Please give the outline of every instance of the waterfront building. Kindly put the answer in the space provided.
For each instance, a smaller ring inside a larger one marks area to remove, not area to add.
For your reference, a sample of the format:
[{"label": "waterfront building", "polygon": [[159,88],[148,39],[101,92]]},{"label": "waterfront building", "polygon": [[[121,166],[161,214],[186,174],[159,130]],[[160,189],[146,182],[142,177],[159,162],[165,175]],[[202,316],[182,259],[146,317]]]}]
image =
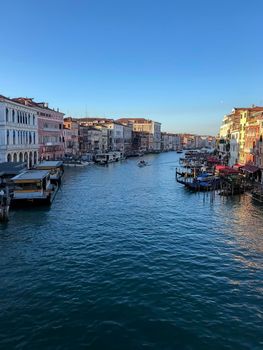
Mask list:
[{"label": "waterfront building", "polygon": [[93,155],[94,155],[101,152],[102,150],[102,132],[101,130],[91,126],[89,128],[88,126],[87,134],[88,138],[87,139],[87,152]]},{"label": "waterfront building", "polygon": [[234,166],[232,165],[238,164],[239,160],[239,139],[240,133],[239,128],[230,132],[230,141],[229,145],[230,149],[229,162],[229,166]]},{"label": "waterfront building", "polygon": [[30,167],[38,162],[38,127],[37,110],[36,108],[21,104],[20,102],[0,95],[0,162],[26,162],[28,167]]},{"label": "waterfront building", "polygon": [[[263,172],[263,112],[260,112],[258,115],[259,133],[259,135],[256,141],[255,152],[255,165],[260,168],[262,174]],[[263,176],[261,178],[263,181]]]},{"label": "waterfront building", "polygon": [[123,129],[124,147],[124,154],[129,156],[130,155],[132,154],[132,145],[133,129],[131,124],[129,125],[123,125]]},{"label": "waterfront building", "polygon": [[161,150],[164,151],[173,151],[182,149],[181,140],[180,135],[166,132],[162,132],[161,135]]},{"label": "waterfront building", "polygon": [[109,121],[104,124],[109,130],[109,150],[112,151],[119,151],[124,152],[124,125],[121,124],[121,123],[114,121]]},{"label": "waterfront building", "polygon": [[[248,131],[253,134],[253,131],[247,128],[248,125],[249,127],[250,121],[253,122],[253,115],[258,112],[262,112],[263,111],[263,107],[252,106],[251,108],[244,108],[240,109],[240,117],[241,115],[240,122],[240,144],[239,159],[239,163],[244,165],[246,163],[246,159],[249,152],[248,147],[248,145],[246,148],[246,131],[250,130]],[[251,138],[251,134],[249,137],[249,141],[247,141],[247,146],[249,142],[250,144]],[[251,159],[251,156],[247,158]]]},{"label": "waterfront building", "polygon": [[258,139],[259,141],[259,134],[260,130],[259,121],[256,116],[249,118],[249,120],[245,128],[245,133],[244,152],[244,163],[247,164],[255,164],[256,162],[256,144]]},{"label": "waterfront building", "polygon": [[132,146],[133,154],[135,155],[140,153],[141,152],[145,153],[148,151],[149,141],[149,133],[136,131],[133,131],[132,136],[133,134],[132,141]]},{"label": "waterfront building", "polygon": [[147,151],[151,152],[154,151],[161,151],[161,123],[150,120],[143,118],[122,118],[117,120],[117,122],[121,123],[126,125],[131,124],[134,132],[141,132],[145,133],[149,135],[148,140]]},{"label": "waterfront building", "polygon": [[38,135],[39,157],[40,160],[54,160],[59,159],[63,157],[65,152],[63,138],[63,121],[64,113],[60,112],[59,109],[56,110],[49,108],[47,103],[41,102],[36,102],[31,98],[27,98],[21,97],[13,99],[13,100],[21,104],[35,108],[37,112],[38,126]]},{"label": "waterfront building", "polygon": [[70,118],[64,118],[63,125],[63,134],[64,140],[65,154],[68,156],[75,156],[79,155],[79,125],[76,119]]},{"label": "waterfront building", "polygon": [[224,116],[219,135],[218,148],[219,154],[222,158],[229,161],[229,165],[232,166],[238,163],[244,166],[246,163],[253,164],[259,162],[259,157],[257,158],[257,145],[259,145],[258,141],[260,137],[260,120],[263,111],[263,107],[253,106],[248,108],[234,108],[230,114]]},{"label": "waterfront building", "polygon": [[170,143],[169,134],[165,132],[162,132],[161,135],[161,151],[169,151],[170,149]]},{"label": "waterfront building", "polygon": [[85,155],[89,152],[88,143],[88,133],[89,127],[81,124],[79,126],[79,149],[80,155]]}]

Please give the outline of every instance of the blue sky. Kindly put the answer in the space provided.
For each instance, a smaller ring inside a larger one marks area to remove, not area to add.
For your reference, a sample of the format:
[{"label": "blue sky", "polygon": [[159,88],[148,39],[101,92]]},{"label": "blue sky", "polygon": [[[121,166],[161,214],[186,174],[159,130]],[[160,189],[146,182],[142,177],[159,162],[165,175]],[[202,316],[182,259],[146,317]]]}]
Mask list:
[{"label": "blue sky", "polygon": [[0,94],[8,96],[24,96],[33,97],[37,100],[49,102],[50,106],[59,108],[68,115],[74,116],[145,117],[161,121],[163,130],[175,132],[188,132],[216,134],[223,116],[235,106],[263,105],[263,27],[262,22],[263,0],[59,0],[47,0],[43,1],[25,0],[0,1],[1,22],[0,79]]}]

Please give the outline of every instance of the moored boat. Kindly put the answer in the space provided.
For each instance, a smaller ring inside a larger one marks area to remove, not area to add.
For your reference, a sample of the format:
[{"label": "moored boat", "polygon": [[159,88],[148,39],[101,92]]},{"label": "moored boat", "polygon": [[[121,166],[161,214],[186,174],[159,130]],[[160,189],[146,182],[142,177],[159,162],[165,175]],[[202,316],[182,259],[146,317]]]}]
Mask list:
[{"label": "moored boat", "polygon": [[58,186],[51,184],[50,179],[50,175],[49,171],[45,170],[28,170],[12,178],[14,185],[14,189],[13,194],[11,200],[11,206],[37,205],[50,205],[52,202],[58,190]]}]

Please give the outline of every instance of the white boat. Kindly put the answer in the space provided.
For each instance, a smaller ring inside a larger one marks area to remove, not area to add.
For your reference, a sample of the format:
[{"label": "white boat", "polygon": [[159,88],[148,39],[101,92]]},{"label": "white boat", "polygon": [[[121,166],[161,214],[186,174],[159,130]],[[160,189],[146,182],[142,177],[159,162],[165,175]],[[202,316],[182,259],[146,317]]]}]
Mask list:
[{"label": "white boat", "polygon": [[84,167],[89,165],[93,163],[94,162],[90,162],[78,160],[64,160],[63,164],[65,165],[63,166],[70,167]]},{"label": "white boat", "polygon": [[95,155],[95,163],[102,165],[103,165],[114,162],[116,161],[114,157],[113,153],[109,152],[110,153],[103,153]]}]

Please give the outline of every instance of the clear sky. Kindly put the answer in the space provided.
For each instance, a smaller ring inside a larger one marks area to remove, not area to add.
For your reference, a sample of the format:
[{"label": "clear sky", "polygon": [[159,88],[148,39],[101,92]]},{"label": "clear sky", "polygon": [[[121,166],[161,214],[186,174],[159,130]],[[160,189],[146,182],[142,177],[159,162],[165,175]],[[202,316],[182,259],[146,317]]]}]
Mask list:
[{"label": "clear sky", "polygon": [[217,133],[223,115],[231,110],[233,106],[263,105],[263,0],[41,0],[0,0],[0,94],[12,97],[22,96],[33,97],[37,100],[49,102],[50,106],[59,108],[68,115],[74,116],[145,117],[162,122],[162,130],[174,132]]}]

